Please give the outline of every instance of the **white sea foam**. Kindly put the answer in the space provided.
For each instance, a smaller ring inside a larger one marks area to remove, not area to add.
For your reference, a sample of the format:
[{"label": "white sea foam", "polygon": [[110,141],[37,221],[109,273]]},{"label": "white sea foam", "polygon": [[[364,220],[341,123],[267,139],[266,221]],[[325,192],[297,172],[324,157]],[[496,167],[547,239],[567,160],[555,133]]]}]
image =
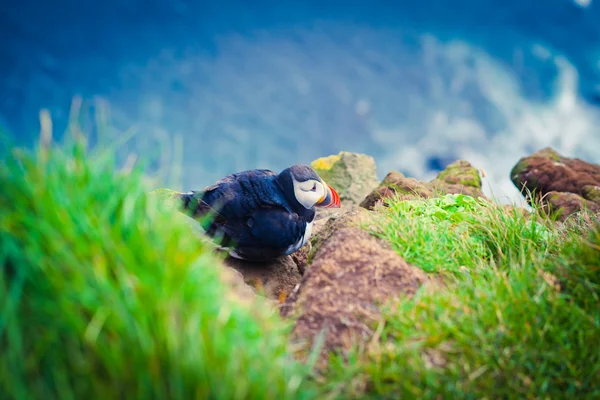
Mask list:
[{"label": "white sea foam", "polygon": [[[549,145],[567,156],[576,156],[595,162],[600,162],[600,113],[577,95],[578,73],[567,59],[538,44],[521,45],[515,52],[515,63],[507,63],[464,41],[441,42],[432,35],[350,26],[318,25],[313,29],[256,32],[252,37],[228,36],[221,38],[216,56],[200,56],[192,51],[177,58],[166,53],[156,62],[156,74],[146,68],[138,73],[148,75],[147,86],[157,94],[148,106],[156,118],[152,122],[169,130],[176,122],[180,128],[194,133],[185,135],[186,187],[206,184],[233,170],[262,167],[281,169],[293,162],[307,162],[317,157],[342,150],[365,152],[375,156],[380,176],[395,168],[422,180],[433,176],[427,168],[427,158],[437,155],[466,159],[486,172],[486,191],[504,202],[521,198],[509,179],[509,171],[520,157]],[[549,100],[528,96],[521,84],[524,79],[539,79],[541,89],[552,76],[539,74],[520,75],[524,56],[529,64],[537,56],[536,67],[556,67],[554,92]],[[183,94],[171,93],[169,85],[175,80],[182,82],[186,90]]]},{"label": "white sea foam", "polygon": [[[475,115],[454,115],[444,106],[436,108],[424,107],[419,110],[429,122],[418,143],[410,143],[380,161],[380,165],[390,167],[395,166],[418,176],[431,177],[425,168],[425,155],[440,148],[453,148],[457,157],[471,161],[474,165],[486,171],[485,191],[503,202],[517,200],[521,198],[509,178],[509,171],[519,158],[549,145],[566,156],[580,157],[593,162],[600,162],[600,115],[597,108],[586,103],[577,94],[577,71],[565,58],[544,53],[548,60],[556,65],[558,72],[554,93],[551,100],[537,102],[524,97],[514,74],[486,53],[459,42],[437,46],[437,54],[443,58],[451,58],[460,73],[446,83],[450,87],[461,86],[455,81],[463,79],[464,74],[480,89],[485,98],[499,114],[501,129],[493,132],[486,126],[485,121]],[[398,132],[403,138],[402,132],[410,131],[412,127],[401,123],[384,128],[387,132]],[[452,90],[439,92],[441,96],[450,103],[455,100]]]}]

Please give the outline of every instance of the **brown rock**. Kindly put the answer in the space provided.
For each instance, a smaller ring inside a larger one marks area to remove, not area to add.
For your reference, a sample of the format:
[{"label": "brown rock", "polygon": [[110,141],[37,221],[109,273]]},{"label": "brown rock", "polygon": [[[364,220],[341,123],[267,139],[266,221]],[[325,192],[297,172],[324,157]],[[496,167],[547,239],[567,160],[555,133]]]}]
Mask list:
[{"label": "brown rock", "polygon": [[273,299],[282,302],[294,289],[301,279],[301,275],[296,264],[290,255],[267,262],[252,262],[229,257],[224,260],[225,265],[239,272],[243,277],[244,282],[254,288],[259,293],[270,299]]},{"label": "brown rock", "polygon": [[551,192],[565,192],[578,194],[584,198],[594,192],[593,187],[600,187],[600,165],[593,164],[576,158],[569,158],[563,157],[550,148],[545,148],[527,157],[521,158],[511,171],[511,180],[522,192],[525,188],[531,191],[537,191],[541,196]]},{"label": "brown rock", "polygon": [[600,204],[587,200],[577,194],[571,193],[564,193],[552,191],[547,194],[547,196],[542,200],[547,204],[549,213],[554,214],[558,221],[565,221],[570,216],[574,214],[579,213],[582,211],[589,211],[593,213],[600,213]]},{"label": "brown rock", "polygon": [[307,270],[300,286],[287,300],[281,310],[281,315],[297,317],[292,335],[296,341],[311,344],[321,330],[325,329],[323,356],[330,350],[348,348],[352,345],[368,338],[372,333],[372,325],[380,316],[379,306],[388,300],[396,299],[400,296],[412,296],[422,284],[427,281],[427,276],[422,270],[405,262],[396,252],[382,246],[380,241],[361,229],[349,227],[335,230],[318,251],[312,264]]},{"label": "brown rock", "polygon": [[408,178],[399,172],[393,171],[388,174],[377,188],[368,195],[360,204],[361,207],[371,210],[375,209],[379,205],[386,206],[386,199],[397,198],[405,200],[436,197],[447,194],[458,194],[462,193],[474,197],[485,197],[481,191],[481,179],[477,170],[466,161],[459,160],[451,164],[444,170],[440,172],[436,178],[429,182],[423,182],[413,178]]},{"label": "brown rock", "polygon": [[[594,164],[575,158],[565,158],[550,148],[545,148],[527,157],[521,158],[511,171],[511,180],[515,185],[527,198],[530,204],[538,201],[547,206],[552,212],[561,210],[559,219],[564,219],[573,213],[577,213],[585,209],[596,212],[600,206],[600,165]],[[534,195],[533,199],[529,196],[528,191]]]}]

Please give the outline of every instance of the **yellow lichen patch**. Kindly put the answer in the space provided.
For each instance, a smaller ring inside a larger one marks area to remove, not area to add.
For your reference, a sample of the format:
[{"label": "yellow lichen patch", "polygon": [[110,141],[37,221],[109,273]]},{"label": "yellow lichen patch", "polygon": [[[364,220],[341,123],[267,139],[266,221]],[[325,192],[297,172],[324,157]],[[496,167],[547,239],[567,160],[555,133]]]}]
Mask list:
[{"label": "yellow lichen patch", "polygon": [[278,297],[278,302],[279,304],[283,304],[286,301],[288,293],[287,292],[285,289],[282,289],[279,294]]},{"label": "yellow lichen patch", "polygon": [[317,170],[327,170],[331,169],[333,165],[341,159],[341,155],[342,153],[337,154],[339,155],[333,155],[325,157],[322,157],[315,160],[311,163],[311,167]]}]

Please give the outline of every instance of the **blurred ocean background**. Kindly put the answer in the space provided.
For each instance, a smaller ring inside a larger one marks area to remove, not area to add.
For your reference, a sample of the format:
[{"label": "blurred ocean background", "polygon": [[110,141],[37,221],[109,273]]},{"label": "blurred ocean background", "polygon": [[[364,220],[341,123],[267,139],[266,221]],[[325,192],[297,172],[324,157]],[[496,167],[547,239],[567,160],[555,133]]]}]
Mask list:
[{"label": "blurred ocean background", "polygon": [[111,122],[123,131],[135,125],[139,133],[134,145],[143,154],[159,151],[166,141],[157,139],[179,135],[183,140],[183,176],[176,189],[198,189],[232,172],[254,168],[282,169],[293,163],[302,163],[343,150],[371,154],[376,160],[380,179],[392,168],[419,179],[430,179],[449,162],[463,158],[486,171],[486,192],[505,202],[520,198],[509,179],[509,171],[520,157],[550,145],[565,155],[600,163],[600,0],[524,0],[318,1],[207,1],[153,0],[57,1],[7,0],[0,14],[0,124],[21,145],[31,145],[39,134],[39,109],[48,108],[53,119],[55,137],[65,129],[73,97],[80,96],[85,103],[109,106]]}]

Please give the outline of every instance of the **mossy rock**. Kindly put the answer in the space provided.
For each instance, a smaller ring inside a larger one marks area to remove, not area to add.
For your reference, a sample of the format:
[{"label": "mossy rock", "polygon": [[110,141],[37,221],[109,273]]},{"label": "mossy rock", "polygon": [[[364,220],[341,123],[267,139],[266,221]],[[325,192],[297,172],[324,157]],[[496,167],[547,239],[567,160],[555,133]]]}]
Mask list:
[{"label": "mossy rock", "polygon": [[555,192],[549,192],[546,197],[545,201],[547,204],[546,211],[550,216],[558,221],[563,222],[572,215],[582,213],[600,213],[600,204],[590,201],[575,193]]},{"label": "mossy rock", "polygon": [[459,160],[449,165],[442,171],[438,174],[437,179],[449,184],[457,184],[471,187],[481,189],[482,185],[480,174],[469,162],[463,160]]},{"label": "mossy rock", "polygon": [[338,154],[320,158],[313,161],[310,165],[323,179],[337,191],[342,202],[342,206],[358,204],[365,198],[365,196],[377,186],[379,182],[376,173],[376,165],[374,159],[370,156],[363,154],[348,152],[341,152]]},{"label": "mossy rock", "polygon": [[562,219],[566,218],[573,213],[578,213],[582,210],[589,209],[593,212],[600,206],[600,165],[576,158],[570,158],[562,156],[554,150],[547,147],[519,160],[517,164],[511,169],[511,181],[522,193],[530,204],[540,205],[546,207]]},{"label": "mossy rock", "polygon": [[600,186],[588,185],[587,185],[583,187],[583,197],[586,199],[594,202],[600,204]]}]

